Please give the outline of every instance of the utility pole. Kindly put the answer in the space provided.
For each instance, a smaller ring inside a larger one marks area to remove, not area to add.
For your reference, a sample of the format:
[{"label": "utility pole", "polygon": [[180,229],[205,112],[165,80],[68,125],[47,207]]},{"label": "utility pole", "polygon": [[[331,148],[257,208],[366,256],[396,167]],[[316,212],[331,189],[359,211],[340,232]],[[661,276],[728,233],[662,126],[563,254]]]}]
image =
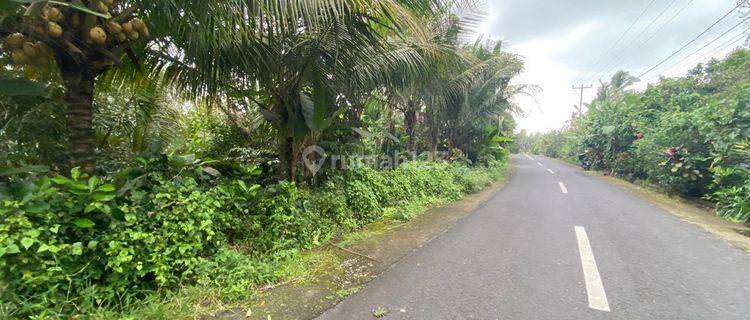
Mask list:
[{"label": "utility pole", "polygon": [[583,98],[583,94],[585,89],[589,89],[593,87],[592,85],[585,86],[583,85],[577,86],[573,85],[573,90],[580,90],[580,101],[578,106],[577,106],[579,117],[580,118],[582,118],[582,110]]}]

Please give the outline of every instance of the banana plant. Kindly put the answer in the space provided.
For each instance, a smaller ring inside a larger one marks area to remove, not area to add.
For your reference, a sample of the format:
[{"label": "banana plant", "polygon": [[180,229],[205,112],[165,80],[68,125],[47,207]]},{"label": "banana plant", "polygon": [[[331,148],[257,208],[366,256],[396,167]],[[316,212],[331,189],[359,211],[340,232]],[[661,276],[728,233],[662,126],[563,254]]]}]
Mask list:
[{"label": "banana plant", "polygon": [[280,144],[282,149],[281,157],[283,165],[285,165],[288,179],[294,181],[297,176],[297,168],[303,148],[316,143],[326,129],[330,128],[336,119],[340,117],[347,109],[336,101],[335,93],[325,82],[322,74],[316,73],[311,75],[311,86],[299,92],[297,99],[287,104],[283,114],[279,115],[268,110],[261,109],[265,119],[275,125],[282,133]]}]

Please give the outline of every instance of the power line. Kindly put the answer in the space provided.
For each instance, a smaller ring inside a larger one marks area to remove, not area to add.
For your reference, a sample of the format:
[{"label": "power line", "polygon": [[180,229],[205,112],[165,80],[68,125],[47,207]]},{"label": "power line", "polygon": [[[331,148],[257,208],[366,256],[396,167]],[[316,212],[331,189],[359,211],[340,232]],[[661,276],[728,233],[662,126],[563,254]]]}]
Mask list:
[{"label": "power line", "polygon": [[[739,33],[721,44],[713,49],[695,59],[690,60],[689,64],[692,64],[698,61],[702,61],[707,57],[712,56],[736,44],[742,40],[744,40],[745,34],[743,33]],[[652,80],[669,71],[681,63],[684,59],[655,74],[648,79],[648,81]],[[689,55],[685,58],[693,57],[695,55]],[[699,49],[695,52],[700,51]]]},{"label": "power line", "polygon": [[694,51],[669,67],[659,72],[660,73],[667,71],[687,60],[692,57],[696,54],[709,46],[725,36],[739,27],[745,23],[749,19],[745,18],[737,24],[728,30],[716,37],[712,40],[705,44],[705,45]]},{"label": "power line", "polygon": [[[676,12],[667,20],[662,24],[661,24],[657,30],[653,32],[650,36],[631,51],[636,51],[643,47],[646,44],[651,42],[657,36],[669,25],[688,9],[696,0],[689,0]],[[626,60],[620,60],[620,64],[621,63]],[[671,3],[668,7],[667,8],[671,7]],[[611,73],[611,70],[607,73]]]},{"label": "power line", "polygon": [[701,56],[697,59],[695,59],[691,60],[691,63],[698,60],[702,60],[710,56],[712,56],[734,45],[737,45],[739,41],[740,42],[744,42],[745,34],[741,33],[731,38],[727,41],[723,43],[717,48]]},{"label": "power line", "polygon": [[[706,57],[713,56],[718,53],[733,45],[737,44],[743,38],[743,34],[739,34],[732,37],[728,40],[724,42],[720,45],[712,49],[700,56],[696,58],[693,56],[688,56],[688,58],[693,57],[686,65],[692,65],[699,61],[703,61]],[[676,63],[667,68],[666,68],[659,72],[654,74],[648,78],[648,81],[655,79],[670,71],[681,63]]]},{"label": "power line", "polygon": [[695,0],[690,0],[677,12],[667,21],[659,27],[659,29],[652,34],[648,39],[643,42],[640,46],[635,49],[637,49],[641,47],[646,43],[650,42],[652,40],[668,25],[672,22],[688,8]]},{"label": "power line", "polygon": [[[609,55],[620,43],[625,37],[633,28],[648,11],[652,5],[656,2],[656,0],[652,0],[627,29],[607,51],[597,61],[592,68],[594,70],[598,67],[600,63],[604,61]],[[587,80],[590,76],[597,75],[589,72],[581,79]]]},{"label": "power line", "polygon": [[[634,38],[627,47],[633,47],[640,38],[665,14],[678,0],[672,0],[652,21]],[[628,58],[628,52],[624,50],[611,61],[615,63],[609,68],[609,70],[605,67],[606,72],[603,75],[611,74],[614,69]],[[641,47],[646,43],[644,42],[640,42],[642,43],[632,50],[636,50]],[[610,63],[605,66],[609,67]]]},{"label": "power line", "polygon": [[741,2],[731,10],[724,15],[718,20],[711,25],[697,36],[670,55],[645,72],[638,76],[637,78],[641,78],[647,74],[654,70],[669,60],[692,44],[725,19],[734,12],[741,6],[747,2],[747,0]]}]

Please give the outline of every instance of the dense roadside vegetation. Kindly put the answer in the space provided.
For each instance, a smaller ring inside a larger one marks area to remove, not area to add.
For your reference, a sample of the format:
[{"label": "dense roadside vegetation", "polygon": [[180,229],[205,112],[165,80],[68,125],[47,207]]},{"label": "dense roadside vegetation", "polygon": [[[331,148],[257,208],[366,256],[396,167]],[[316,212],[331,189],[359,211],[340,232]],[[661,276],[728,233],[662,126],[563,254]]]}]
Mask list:
[{"label": "dense roadside vegetation", "polygon": [[650,85],[643,93],[625,89],[636,80],[626,72],[618,72],[610,82],[604,84],[586,114],[581,117],[574,116],[565,129],[550,133],[518,136],[519,143],[525,150],[575,162],[579,154],[586,152],[594,159],[597,168],[631,180],[637,179],[646,180],[667,192],[695,198],[705,198],[716,203],[718,214],[731,220],[750,224],[750,50],[738,49],[723,59],[699,65],[682,78],[662,78],[658,84]]},{"label": "dense roadside vegetation", "polygon": [[[252,296],[254,287],[281,281],[288,275],[285,266],[304,250],[327,242],[334,236],[383,218],[408,220],[416,212],[410,208],[457,200],[464,194],[480,190],[502,175],[514,126],[512,97],[529,89],[509,82],[523,70],[522,60],[491,41],[467,42],[467,32],[476,21],[472,7],[436,0],[295,1],[273,0],[192,1],[85,0],[81,1],[5,1],[0,8],[0,130],[0,318],[112,318],[124,316],[143,306],[142,300],[156,301],[155,309],[176,291],[198,288],[213,299],[232,301]],[[344,165],[305,166],[335,156],[354,160]],[[377,165],[363,165],[356,155],[378,155]],[[443,149],[448,161],[427,161]],[[328,156],[304,152],[318,145]],[[410,161],[388,161],[405,155]]]}]

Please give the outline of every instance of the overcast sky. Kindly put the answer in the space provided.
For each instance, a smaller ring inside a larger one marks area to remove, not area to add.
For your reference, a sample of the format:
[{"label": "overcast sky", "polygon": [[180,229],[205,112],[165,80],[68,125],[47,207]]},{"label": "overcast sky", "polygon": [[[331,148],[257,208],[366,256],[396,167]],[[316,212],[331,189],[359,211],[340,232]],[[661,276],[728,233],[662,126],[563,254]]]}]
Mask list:
[{"label": "overcast sky", "polygon": [[[652,0],[486,0],[487,19],[480,31],[487,37],[504,40],[506,50],[525,56],[526,70],[516,83],[537,84],[543,90],[533,98],[518,98],[518,102],[528,115],[518,118],[519,128],[534,132],[542,132],[561,128],[570,117],[579,99],[579,94],[571,88],[573,84],[599,84],[593,78],[593,73],[601,72],[597,78],[608,79],[617,69],[626,69],[637,76],[655,65],[695,37],[736,5],[735,0],[653,0],[653,4],[645,10]],[[737,43],[731,49],[743,43],[740,36],[744,28],[737,28],[696,54],[690,54],[740,22],[740,15],[732,14],[680,54],[644,77],[635,89],[644,88],[648,79],[690,55],[686,61],[663,73],[668,76],[682,75],[699,61],[700,56],[724,57],[730,49],[720,50],[724,44]],[[591,101],[596,88],[585,91],[584,100]],[[626,34],[612,54],[605,55],[624,33]],[[629,32],[625,32],[644,10],[646,12]],[[593,79],[585,82],[586,75]],[[667,24],[681,10],[680,14]]]}]

